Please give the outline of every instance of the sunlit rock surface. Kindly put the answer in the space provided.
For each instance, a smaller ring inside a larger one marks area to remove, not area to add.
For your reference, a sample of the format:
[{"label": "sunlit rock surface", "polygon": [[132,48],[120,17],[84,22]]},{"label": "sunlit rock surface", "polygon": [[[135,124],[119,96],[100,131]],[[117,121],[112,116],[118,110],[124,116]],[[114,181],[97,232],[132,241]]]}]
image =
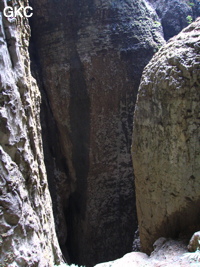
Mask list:
[{"label": "sunlit rock surface", "polygon": [[186,242],[179,240],[174,240],[168,239],[161,237],[154,243],[154,250],[149,257],[146,253],[138,252],[132,252],[127,254],[123,257],[113,261],[102,263],[95,265],[95,267],[119,267],[123,266],[130,267],[169,267],[199,267],[199,252],[192,253],[188,253],[187,249]]},{"label": "sunlit rock surface", "polygon": [[200,178],[200,149],[199,136],[200,114],[199,100],[200,98],[200,19],[185,29],[178,35],[170,40],[153,58],[144,70],[140,85],[134,117],[133,137],[132,152],[135,177],[137,208],[141,244],[142,250],[148,253],[152,251],[152,246],[156,239],[162,236],[167,237],[178,237],[184,235],[191,235],[194,231],[199,230]]},{"label": "sunlit rock surface", "polygon": [[[10,266],[14,267],[29,266],[50,267],[61,261],[61,254],[59,249],[54,227],[54,222],[44,163],[41,135],[40,119],[39,115],[41,99],[39,91],[35,81],[32,77],[30,71],[30,62],[28,48],[30,33],[30,28],[26,18],[8,19],[4,17],[2,13],[3,9],[6,5],[6,1],[0,1],[0,67],[0,265],[4,267]],[[24,1],[18,1],[19,5],[24,6]],[[14,6],[14,1],[10,1],[9,4]]]}]

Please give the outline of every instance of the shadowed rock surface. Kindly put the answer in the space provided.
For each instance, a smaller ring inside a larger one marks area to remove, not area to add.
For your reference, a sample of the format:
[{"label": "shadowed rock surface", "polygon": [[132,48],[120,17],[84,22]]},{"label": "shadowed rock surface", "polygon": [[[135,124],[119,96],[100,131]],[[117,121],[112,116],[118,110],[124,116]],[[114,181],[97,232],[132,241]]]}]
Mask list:
[{"label": "shadowed rock surface", "polygon": [[200,20],[198,19],[178,35],[170,40],[153,58],[144,70],[137,99],[137,103],[134,116],[133,139],[132,151],[133,155],[133,162],[135,174],[135,180],[138,217],[142,250],[148,253],[152,252],[152,246],[156,239],[162,236],[167,237],[177,237],[183,235],[191,235],[194,231],[199,229],[200,195],[199,197],[200,183],[200,148],[199,139],[200,111],[199,107],[200,93]]},{"label": "shadowed rock surface", "polygon": [[189,0],[191,1],[185,0],[148,0],[152,5],[156,11],[160,19],[160,21],[156,21],[157,25],[162,24],[165,40],[167,40],[176,35],[185,27],[199,16],[200,16],[200,1],[198,0]]},{"label": "shadowed rock surface", "polygon": [[[5,18],[2,14],[3,9],[6,5],[6,1],[0,1],[0,95],[0,205],[0,264],[2,267],[13,266],[26,266],[53,267],[55,263],[60,263],[61,256],[55,232],[53,215],[48,187],[44,162],[41,134],[40,119],[39,115],[41,99],[39,91],[35,81],[32,77],[30,71],[30,62],[28,48],[30,33],[30,28],[27,19],[23,18]],[[24,6],[24,1],[18,1],[18,6]],[[10,1],[9,4],[13,5],[15,1]]]},{"label": "shadowed rock surface", "polygon": [[[142,71],[156,50],[164,43],[161,30],[153,21],[159,20],[151,7],[144,1],[96,1],[92,0],[82,1],[57,1],[36,0],[30,1],[35,11],[32,22],[33,43],[35,54],[33,60],[40,69],[39,79],[47,99],[45,111],[48,107],[48,114],[52,113],[54,118],[53,129],[57,129],[56,135],[51,134],[51,124],[45,126],[47,130],[44,141],[49,159],[58,157],[55,147],[57,146],[62,164],[54,160],[50,167],[47,162],[47,171],[52,170],[48,182],[57,186],[52,189],[52,196],[63,190],[63,183],[66,187],[65,194],[53,199],[55,206],[60,205],[64,211],[55,212],[55,218],[60,243],[63,249],[67,248],[72,261],[84,265],[92,266],[97,262],[109,260],[123,255],[131,250],[134,233],[137,228],[133,173],[130,150],[132,130],[132,119],[137,91]],[[62,225],[66,218],[67,227],[61,231],[58,225]],[[51,144],[54,136],[54,141],[57,145]],[[49,135],[53,136],[47,140]]]}]

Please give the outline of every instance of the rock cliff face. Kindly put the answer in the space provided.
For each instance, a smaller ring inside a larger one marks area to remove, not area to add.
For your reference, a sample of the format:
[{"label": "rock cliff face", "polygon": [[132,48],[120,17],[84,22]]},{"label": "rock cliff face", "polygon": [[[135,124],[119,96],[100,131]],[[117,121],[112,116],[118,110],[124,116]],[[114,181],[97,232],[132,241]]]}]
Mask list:
[{"label": "rock cliff face", "polygon": [[[198,0],[190,0],[192,1],[184,0],[148,0],[152,5],[156,11],[160,19],[160,22],[162,25],[165,39],[167,40],[172,37],[176,35],[184,28],[193,20],[195,20],[199,15],[200,17],[200,1]],[[156,23],[159,24],[159,21]]]},{"label": "rock cliff face", "polygon": [[[17,19],[4,17],[2,13],[3,9],[7,5],[7,1],[0,1],[0,95],[0,205],[0,265],[4,267],[11,266],[31,266],[50,267],[61,261],[61,255],[55,233],[53,216],[44,163],[39,112],[40,108],[41,99],[39,91],[35,81],[32,77],[30,71],[30,62],[28,48],[30,33],[30,28],[27,19],[18,17]],[[26,6],[29,2],[17,1],[17,6]],[[13,6],[16,2],[10,0],[9,5]]]},{"label": "rock cliff face", "polygon": [[[142,70],[159,46],[164,43],[160,28],[155,23],[158,18],[153,10],[146,1],[117,1],[79,0],[59,1],[35,0],[30,2],[34,9],[32,28],[34,50],[33,59],[39,72],[38,77],[46,99],[45,117],[53,113],[54,120],[48,125],[44,123],[46,130],[45,145],[48,159],[47,168],[51,175],[49,181],[52,186],[52,197],[54,194],[55,216],[60,244],[63,248],[67,247],[72,261],[82,264],[93,265],[98,262],[113,259],[122,255],[131,250],[134,233],[137,227],[134,192],[133,173],[130,150],[132,129],[132,119],[137,90]],[[63,208],[61,212],[55,213],[58,205]],[[61,231],[58,226],[68,224]],[[62,192],[60,196],[57,192]]]},{"label": "rock cliff face", "polygon": [[200,111],[199,107],[200,91],[200,20],[197,20],[170,41],[156,54],[147,66],[144,71],[140,86],[134,117],[133,138],[133,144],[132,149],[135,174],[135,180],[138,217],[142,250],[146,252],[151,252],[153,242],[159,237],[177,237],[184,234],[190,234],[199,228],[199,210],[200,198],[199,194],[200,186],[200,146],[199,139]]}]

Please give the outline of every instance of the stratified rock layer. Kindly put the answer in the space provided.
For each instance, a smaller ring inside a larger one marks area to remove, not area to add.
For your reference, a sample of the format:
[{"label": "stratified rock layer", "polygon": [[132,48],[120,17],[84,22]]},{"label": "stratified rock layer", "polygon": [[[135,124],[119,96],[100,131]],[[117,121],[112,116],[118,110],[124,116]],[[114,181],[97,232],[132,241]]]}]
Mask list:
[{"label": "stratified rock layer", "polygon": [[199,144],[200,108],[199,104],[200,96],[200,20],[197,20],[170,41],[156,54],[147,66],[144,71],[140,86],[135,113],[134,119],[132,152],[135,175],[135,179],[137,206],[141,244],[143,251],[148,252],[152,251],[152,245],[155,240],[162,236],[168,236],[177,237],[181,234],[190,234],[195,230],[199,229],[200,195],[200,142]]},{"label": "stratified rock layer", "polygon": [[[4,267],[11,266],[16,267],[27,266],[52,267],[61,260],[61,254],[55,233],[53,216],[44,163],[41,135],[40,118],[39,114],[41,99],[39,91],[35,81],[30,74],[30,62],[28,48],[30,33],[30,28],[26,18],[5,18],[2,13],[3,9],[6,5],[6,1],[1,1],[0,26],[0,136],[0,244],[0,265]],[[24,1],[18,1],[18,6],[24,6]],[[15,2],[9,1],[9,5],[14,6]]]},{"label": "stratified rock layer", "polygon": [[[50,167],[47,161],[47,169],[54,167],[49,178],[49,182],[56,185],[52,190],[52,195],[57,190],[63,192],[60,198],[55,200],[55,206],[60,202],[65,212],[64,216],[67,218],[68,232],[63,226],[64,221],[62,211],[57,209],[55,215],[60,243],[62,247],[67,245],[72,260],[82,265],[93,265],[98,262],[110,260],[123,255],[131,250],[134,233],[137,227],[135,204],[133,174],[130,149],[131,143],[133,110],[140,78],[143,69],[159,46],[164,42],[161,33],[161,28],[153,23],[158,19],[152,8],[144,0],[134,1],[117,1],[77,0],[61,1],[33,0],[31,3],[35,11],[32,22],[32,27],[34,50],[38,52],[34,59],[40,68],[40,75],[48,103],[53,114],[58,131],[57,135],[61,149],[59,156],[65,166],[65,170],[54,160]],[[48,158],[50,153],[54,154],[54,159],[58,159],[54,144],[49,142],[47,146]],[[45,129],[49,129],[45,136],[52,135],[52,129],[50,125]],[[62,225],[63,235],[58,225]]]}]

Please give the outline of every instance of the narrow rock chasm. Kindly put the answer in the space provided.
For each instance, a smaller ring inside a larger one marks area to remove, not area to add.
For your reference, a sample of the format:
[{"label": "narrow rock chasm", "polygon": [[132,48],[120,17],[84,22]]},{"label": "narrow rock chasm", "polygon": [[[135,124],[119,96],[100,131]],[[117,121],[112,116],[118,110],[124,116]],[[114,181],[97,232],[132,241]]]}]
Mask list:
[{"label": "narrow rock chasm", "polygon": [[[130,262],[129,254],[136,263],[138,257],[148,260],[148,256],[141,253],[131,253],[134,235],[139,223],[140,227],[140,238],[142,250],[150,254],[158,237],[157,245],[168,244],[178,245],[162,237],[178,237],[190,234],[199,229],[199,157],[200,153],[198,136],[199,130],[199,20],[188,27],[161,48],[165,42],[163,36],[168,39],[192,22],[199,13],[200,2],[196,0],[140,0],[136,1],[130,0],[30,0],[33,12],[29,27],[28,19],[20,15],[15,18],[8,18],[2,14],[5,6],[22,9],[29,5],[28,0],[0,0],[0,141],[0,261],[2,266],[54,267],[65,261],[89,267],[101,262],[111,261],[128,253],[124,260]],[[134,112],[133,149],[131,154],[133,121]],[[140,247],[138,239],[133,247]],[[30,51],[28,51],[30,35],[31,37]],[[135,191],[138,200],[135,204]],[[132,164],[131,156],[133,156],[134,170]],[[186,251],[185,243],[182,252]],[[138,223],[136,214],[137,203]],[[151,61],[152,56],[159,50]]]},{"label": "narrow rock chasm", "polygon": [[114,5],[112,1],[103,2],[95,1],[63,1],[58,4],[54,1],[41,0],[29,2],[36,11],[31,19],[32,39],[32,68],[39,85],[43,97],[41,115],[45,161],[53,204],[55,221],[59,243],[66,260],[80,265],[93,266],[97,263],[116,259],[131,251],[135,231],[137,230],[137,220],[135,203],[134,178],[131,156],[132,121],[137,92],[142,71],[160,45],[164,43],[161,27],[156,27],[154,21],[157,16],[155,12],[144,0],[134,3],[130,0],[125,2],[117,1]]}]

